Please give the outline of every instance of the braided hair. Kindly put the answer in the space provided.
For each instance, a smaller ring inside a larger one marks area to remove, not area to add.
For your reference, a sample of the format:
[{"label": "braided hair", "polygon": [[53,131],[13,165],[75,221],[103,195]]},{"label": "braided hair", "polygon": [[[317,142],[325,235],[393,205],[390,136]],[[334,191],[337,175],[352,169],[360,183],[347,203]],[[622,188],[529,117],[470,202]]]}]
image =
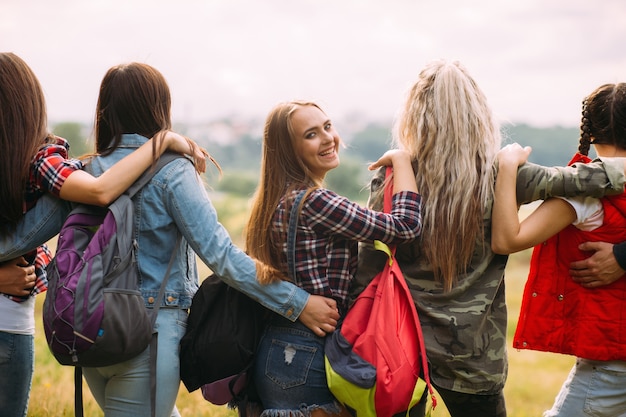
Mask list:
[{"label": "braided hair", "polygon": [[587,109],[587,99],[584,99],[582,103],[582,118],[580,128],[580,136],[578,150],[579,153],[586,156],[588,155],[591,144],[591,131],[590,122],[588,117],[589,113]]},{"label": "braided hair", "polygon": [[589,149],[591,144],[604,144],[613,145],[621,149],[626,149],[626,83],[620,83],[616,84],[605,84],[599,87],[586,98],[583,101],[578,152],[584,155],[588,155]]}]

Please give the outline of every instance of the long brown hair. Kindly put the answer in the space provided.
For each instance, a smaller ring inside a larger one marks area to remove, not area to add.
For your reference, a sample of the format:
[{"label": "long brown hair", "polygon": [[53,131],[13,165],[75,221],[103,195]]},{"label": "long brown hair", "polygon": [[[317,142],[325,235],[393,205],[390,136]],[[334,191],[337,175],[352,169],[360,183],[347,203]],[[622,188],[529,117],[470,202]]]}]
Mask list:
[{"label": "long brown hair", "polygon": [[278,269],[280,265],[280,255],[279,250],[281,243],[274,241],[272,233],[272,220],[281,198],[293,189],[307,188],[309,192],[321,185],[314,177],[295,150],[295,142],[291,122],[294,112],[304,106],[313,106],[323,111],[316,103],[303,101],[293,101],[281,103],[274,107],[266,118],[261,159],[261,173],[258,187],[252,201],[251,215],[245,229],[246,249],[249,255],[257,259],[271,268],[258,268],[258,278],[261,283],[267,283],[273,281],[276,277],[275,272],[272,268]]},{"label": "long brown hair", "polygon": [[467,272],[476,244],[483,244],[485,211],[492,199],[495,175],[494,162],[501,143],[499,127],[493,117],[485,96],[464,67],[459,62],[433,61],[420,72],[417,82],[411,88],[395,128],[395,142],[410,152],[416,164],[416,181],[424,203],[421,245],[436,277],[442,281],[445,290],[450,290],[460,274]]},{"label": "long brown hair", "polygon": [[[171,98],[169,87],[163,75],[156,69],[149,65],[137,62],[114,66],[108,70],[101,83],[97,104],[95,120],[95,134],[96,150],[99,154],[106,155],[111,153],[118,147],[121,140],[121,135],[125,133],[136,133],[148,138],[155,136],[158,132],[171,129],[171,118],[170,114]],[[159,134],[153,140],[154,148],[161,139]]]},{"label": "long brown hair", "polygon": [[0,145],[3,157],[0,166],[0,173],[2,180],[0,186],[0,232],[6,231],[22,217],[23,211],[24,192],[29,176],[31,162],[37,151],[49,139],[49,133],[47,129],[47,117],[45,99],[40,83],[31,69],[23,60],[12,52],[0,53]]}]

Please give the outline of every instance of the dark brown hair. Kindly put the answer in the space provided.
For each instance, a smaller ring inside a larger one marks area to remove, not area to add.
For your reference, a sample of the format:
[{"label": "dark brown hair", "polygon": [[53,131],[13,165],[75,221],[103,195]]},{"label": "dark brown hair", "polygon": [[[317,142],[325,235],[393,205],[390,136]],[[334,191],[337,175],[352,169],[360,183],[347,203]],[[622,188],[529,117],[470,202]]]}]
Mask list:
[{"label": "dark brown hair", "polygon": [[6,231],[10,226],[15,224],[23,215],[23,204],[25,187],[29,177],[31,161],[40,147],[46,142],[49,136],[47,129],[47,115],[44,95],[38,79],[30,68],[23,60],[13,53],[0,53],[0,146],[2,150],[3,159],[0,165],[0,173],[2,180],[0,186],[0,232]]},{"label": "dark brown hair", "polygon": [[617,84],[605,84],[599,87],[583,100],[579,145],[578,151],[584,155],[588,155],[589,149],[591,144],[602,144],[613,145],[621,149],[626,149],[626,83],[619,83]]},{"label": "dark brown hair", "polygon": [[[115,150],[121,141],[121,135],[125,133],[135,133],[150,138],[162,131],[171,129],[171,118],[170,114],[171,100],[169,88],[165,79],[159,71],[149,65],[140,63],[130,63],[115,66],[108,70],[102,81],[97,104],[95,122],[95,131],[96,151],[103,155],[109,154]],[[160,137],[157,135],[154,141],[155,148]]]}]

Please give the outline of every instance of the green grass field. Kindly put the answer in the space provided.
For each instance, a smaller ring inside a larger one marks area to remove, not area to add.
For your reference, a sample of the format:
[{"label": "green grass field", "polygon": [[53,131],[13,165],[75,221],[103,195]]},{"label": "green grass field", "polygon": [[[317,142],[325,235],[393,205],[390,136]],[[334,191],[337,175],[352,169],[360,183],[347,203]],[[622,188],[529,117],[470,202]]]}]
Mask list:
[{"label": "green grass field", "polygon": [[[574,361],[572,357],[532,351],[518,351],[509,347],[509,374],[505,390],[509,417],[519,417],[540,416],[543,411],[551,406],[554,398]],[[73,416],[73,368],[59,365],[48,351],[40,319],[38,322],[36,341],[36,365],[28,417],[54,416],[59,417]],[[513,334],[518,314],[522,291],[528,269],[529,251],[512,255],[507,268],[506,279],[507,298],[509,309],[509,338]],[[183,417],[211,417],[234,416],[237,414],[223,406],[214,406],[203,399],[199,391],[189,394],[182,384],[177,405]],[[103,416],[89,393],[88,388],[84,384],[85,416]],[[442,403],[433,411],[433,417],[449,417]],[[43,297],[39,297],[37,316],[39,318]]]}]

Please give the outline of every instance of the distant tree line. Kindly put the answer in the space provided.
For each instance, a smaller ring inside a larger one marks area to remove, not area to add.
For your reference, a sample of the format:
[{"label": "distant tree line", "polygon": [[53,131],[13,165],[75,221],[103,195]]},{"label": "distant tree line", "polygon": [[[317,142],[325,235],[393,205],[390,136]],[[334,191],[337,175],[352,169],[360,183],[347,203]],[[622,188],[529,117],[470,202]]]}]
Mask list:
[{"label": "distant tree line", "polygon": [[[340,151],[341,165],[327,175],[327,186],[343,196],[359,201],[365,201],[368,195],[367,184],[371,175],[366,166],[385,152],[391,145],[391,127],[383,124],[370,124],[346,137],[344,135],[345,148]],[[244,197],[250,197],[256,188],[260,168],[261,138],[250,134],[242,134],[238,139],[229,144],[202,143],[219,162],[224,172],[223,177],[218,181],[217,169],[209,169],[206,175],[208,183],[212,190]],[[524,124],[508,125],[503,127],[503,144],[515,142],[533,147],[529,161],[543,165],[565,165],[577,149],[579,132],[578,128],[560,127],[539,128]],[[70,141],[70,154],[75,157],[93,152],[93,143],[86,139],[90,134],[85,134],[86,128],[80,123],[65,122],[54,125],[52,132]]]}]

